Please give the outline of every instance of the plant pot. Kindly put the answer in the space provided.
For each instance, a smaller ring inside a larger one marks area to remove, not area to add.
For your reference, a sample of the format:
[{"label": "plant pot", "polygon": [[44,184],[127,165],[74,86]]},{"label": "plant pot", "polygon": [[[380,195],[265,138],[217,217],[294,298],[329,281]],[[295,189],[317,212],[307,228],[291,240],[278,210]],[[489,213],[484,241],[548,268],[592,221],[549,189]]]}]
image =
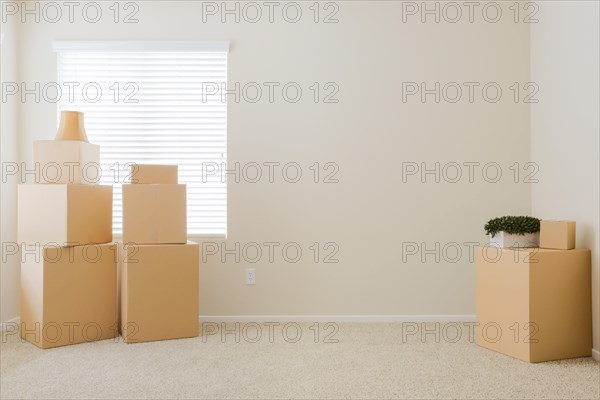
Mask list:
[{"label": "plant pot", "polygon": [[504,248],[524,248],[539,247],[539,232],[533,233],[529,233],[521,235],[517,234],[509,234],[503,231],[500,231],[493,237],[489,234],[490,245],[497,247]]}]

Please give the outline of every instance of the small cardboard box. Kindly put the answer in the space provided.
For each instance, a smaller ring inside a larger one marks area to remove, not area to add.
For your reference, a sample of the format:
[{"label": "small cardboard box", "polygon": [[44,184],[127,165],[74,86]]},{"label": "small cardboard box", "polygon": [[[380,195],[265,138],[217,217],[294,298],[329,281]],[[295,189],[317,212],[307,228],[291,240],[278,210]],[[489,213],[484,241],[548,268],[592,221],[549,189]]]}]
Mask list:
[{"label": "small cardboard box", "polygon": [[18,241],[22,243],[46,245],[50,244],[62,246],[71,245],[81,245],[99,243],[107,243],[112,241],[112,186],[106,185],[62,184],[51,185],[39,184],[19,184],[18,189]]},{"label": "small cardboard box", "polygon": [[591,269],[591,251],[586,249],[564,250],[534,249],[501,249],[486,246],[477,248],[476,261],[476,310],[477,316],[476,343],[481,346],[529,362],[537,362],[590,356],[592,348]]},{"label": "small cardboard box", "polygon": [[131,167],[131,184],[178,184],[178,166],[176,165],[141,164],[133,164]]},{"label": "small cardboard box", "polygon": [[121,268],[121,332],[125,342],[130,343],[192,337],[199,335],[199,247],[197,243],[189,242],[181,245],[124,245],[123,262]]},{"label": "small cardboard box", "polygon": [[118,332],[117,317],[117,246],[111,243],[98,245],[58,247],[25,246],[21,268],[20,337],[41,348],[49,348],[117,337]]},{"label": "small cardboard box", "polygon": [[186,244],[187,238],[186,184],[124,184],[123,189],[123,243],[150,244]]},{"label": "small cardboard box", "polygon": [[69,140],[44,140],[33,142],[33,160],[39,170],[38,178],[36,183],[52,183],[59,184],[63,183],[88,184],[97,184],[101,178],[100,161],[100,146],[81,141]]},{"label": "small cardboard box", "polygon": [[541,220],[540,227],[540,248],[553,249],[570,250],[575,248],[576,242],[576,221],[545,220]]}]

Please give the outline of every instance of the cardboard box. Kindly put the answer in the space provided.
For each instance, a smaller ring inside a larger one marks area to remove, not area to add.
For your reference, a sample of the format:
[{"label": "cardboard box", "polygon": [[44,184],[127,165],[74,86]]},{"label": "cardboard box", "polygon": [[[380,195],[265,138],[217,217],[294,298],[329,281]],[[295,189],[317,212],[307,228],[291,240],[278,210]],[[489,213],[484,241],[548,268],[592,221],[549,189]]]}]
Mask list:
[{"label": "cardboard box", "polygon": [[492,247],[478,247],[476,257],[476,310],[477,316],[476,343],[481,346],[529,362],[537,362],[590,356],[592,347],[591,272],[591,251],[586,249],[564,250],[532,249],[499,249]]},{"label": "cardboard box", "polygon": [[186,184],[125,184],[123,188],[123,243],[152,244],[186,244],[187,238]]},{"label": "cardboard box", "polygon": [[63,246],[68,245],[79,245],[112,242],[112,186],[106,185],[62,184],[51,185],[33,184],[19,184],[18,189],[18,242],[23,243],[46,245],[50,244]]},{"label": "cardboard box", "polygon": [[131,184],[178,184],[178,166],[176,165],[141,164],[133,164],[131,167]]},{"label": "cardboard box", "polygon": [[21,266],[20,337],[42,348],[49,348],[112,338],[116,337],[118,331],[117,318],[117,246],[111,243],[86,246],[56,247],[27,246],[23,251],[23,258]]},{"label": "cardboard box", "polygon": [[576,221],[545,220],[541,220],[540,227],[540,248],[569,250],[574,249],[576,244]]},{"label": "cardboard box", "polygon": [[67,140],[45,140],[41,141],[34,141],[33,146],[33,160],[39,170],[39,178],[35,183],[54,183],[97,184],[101,178],[100,161],[100,146],[81,141]]},{"label": "cardboard box", "polygon": [[199,308],[198,304],[199,272],[199,247],[197,243],[190,242],[182,245],[124,245],[123,263],[121,267],[121,330],[124,341],[130,343],[192,337],[199,336]]}]

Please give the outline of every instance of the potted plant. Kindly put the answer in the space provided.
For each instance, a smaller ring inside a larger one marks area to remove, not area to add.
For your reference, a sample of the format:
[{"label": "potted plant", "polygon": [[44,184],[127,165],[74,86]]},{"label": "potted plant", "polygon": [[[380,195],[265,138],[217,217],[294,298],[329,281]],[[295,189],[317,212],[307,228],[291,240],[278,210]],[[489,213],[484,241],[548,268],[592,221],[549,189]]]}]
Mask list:
[{"label": "potted plant", "polygon": [[488,221],[485,225],[485,230],[490,239],[490,244],[501,248],[522,247],[539,247],[539,242],[540,220],[536,218],[528,216],[506,216],[495,218]]}]

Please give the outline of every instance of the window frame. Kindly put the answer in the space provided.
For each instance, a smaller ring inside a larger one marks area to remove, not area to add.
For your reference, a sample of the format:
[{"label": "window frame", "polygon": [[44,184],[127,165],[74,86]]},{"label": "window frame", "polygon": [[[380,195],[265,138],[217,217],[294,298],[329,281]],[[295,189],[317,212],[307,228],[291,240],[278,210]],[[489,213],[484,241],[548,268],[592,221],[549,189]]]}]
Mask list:
[{"label": "window frame", "polygon": [[[229,41],[69,41],[54,41],[52,44],[52,49],[54,53],[67,52],[153,52],[222,52],[228,55],[230,47]],[[226,239],[229,231],[228,198],[227,182],[225,182],[225,233],[188,233],[187,237],[192,240],[209,238],[220,239]],[[122,239],[122,232],[117,233],[113,231],[113,237],[116,241]],[[57,71],[56,76],[60,80],[59,58],[57,55]],[[57,118],[60,118],[60,110],[61,104],[57,101]],[[226,144],[228,137],[228,124],[226,122],[225,133],[225,138]],[[228,75],[228,64],[226,61],[226,79]],[[228,116],[228,107],[226,104],[226,121]]]}]

